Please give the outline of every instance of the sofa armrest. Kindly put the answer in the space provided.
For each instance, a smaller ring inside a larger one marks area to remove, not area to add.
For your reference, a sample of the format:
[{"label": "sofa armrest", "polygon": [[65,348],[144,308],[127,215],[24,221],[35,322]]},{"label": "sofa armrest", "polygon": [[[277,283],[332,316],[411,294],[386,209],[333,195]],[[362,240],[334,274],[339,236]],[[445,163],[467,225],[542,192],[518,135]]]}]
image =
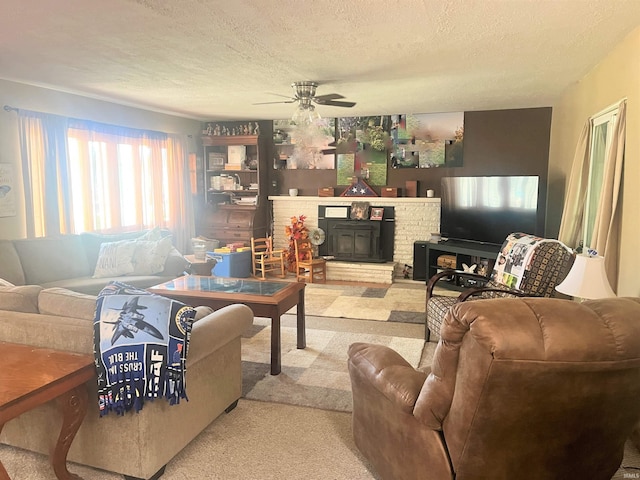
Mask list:
[{"label": "sofa armrest", "polygon": [[422,387],[428,374],[417,370],[413,367],[395,351],[385,346],[362,343],[354,343],[349,347],[348,354],[350,371],[356,370],[361,377],[369,381],[372,386],[403,412],[411,414]]},{"label": "sofa armrest", "polygon": [[217,310],[197,321],[193,325],[187,359],[187,365],[195,363],[234,339],[241,336],[253,323],[253,313],[251,309],[245,305],[239,304],[234,304]]}]

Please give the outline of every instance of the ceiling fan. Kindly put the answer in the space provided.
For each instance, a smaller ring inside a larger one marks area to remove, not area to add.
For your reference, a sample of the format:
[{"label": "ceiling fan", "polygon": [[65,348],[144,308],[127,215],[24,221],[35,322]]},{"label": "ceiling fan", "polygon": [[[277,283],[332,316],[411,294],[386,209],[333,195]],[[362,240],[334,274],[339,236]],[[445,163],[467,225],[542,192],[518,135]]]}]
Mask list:
[{"label": "ceiling fan", "polygon": [[254,104],[253,105],[283,103],[292,103],[299,102],[298,108],[301,110],[309,110],[313,111],[315,107],[313,103],[320,105],[343,107],[349,108],[355,106],[356,102],[344,101],[338,100],[346,97],[336,93],[334,93],[316,96],[316,90],[318,86],[318,82],[307,81],[293,82],[291,85],[294,90],[294,96],[288,100],[284,101],[264,102]]}]

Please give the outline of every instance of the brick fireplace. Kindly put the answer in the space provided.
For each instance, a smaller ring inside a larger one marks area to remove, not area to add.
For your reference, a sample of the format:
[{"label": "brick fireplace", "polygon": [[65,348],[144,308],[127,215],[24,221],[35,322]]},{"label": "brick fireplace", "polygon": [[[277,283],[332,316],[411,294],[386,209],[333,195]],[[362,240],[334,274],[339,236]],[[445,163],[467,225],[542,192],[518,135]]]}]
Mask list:
[{"label": "brick fireplace", "polygon": [[[310,228],[319,226],[318,209],[319,205],[332,206],[351,206],[353,201],[367,201],[373,206],[377,205],[394,207],[394,234],[392,260],[394,271],[388,283],[395,277],[402,277],[402,272],[405,264],[412,265],[414,241],[429,240],[431,232],[439,232],[440,208],[440,199],[420,197],[411,198],[373,197],[368,198],[301,196],[278,195],[268,197],[272,207],[272,232],[276,248],[288,248],[288,243],[283,228],[290,223],[290,217],[302,215],[307,217],[305,224]],[[360,278],[371,278],[373,282],[380,281],[379,276],[387,274],[380,271],[388,265],[375,262],[353,262],[329,262],[327,276],[329,280],[341,280],[347,275],[347,271]]]}]

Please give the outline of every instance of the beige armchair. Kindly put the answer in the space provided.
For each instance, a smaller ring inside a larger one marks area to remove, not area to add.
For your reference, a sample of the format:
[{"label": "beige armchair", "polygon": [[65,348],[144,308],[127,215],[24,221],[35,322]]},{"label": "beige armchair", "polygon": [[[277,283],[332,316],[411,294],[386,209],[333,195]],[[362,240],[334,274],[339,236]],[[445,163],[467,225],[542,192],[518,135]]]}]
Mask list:
[{"label": "beige armchair", "polygon": [[502,298],[456,304],[445,318],[431,368],[424,372],[415,370],[398,354],[385,346],[357,343],[350,346],[348,364],[353,394],[353,433],[357,446],[384,480],[503,479],[534,480],[576,478],[611,479],[621,463],[625,443],[640,415],[640,298],[618,298],[577,303],[568,300],[541,298]]}]

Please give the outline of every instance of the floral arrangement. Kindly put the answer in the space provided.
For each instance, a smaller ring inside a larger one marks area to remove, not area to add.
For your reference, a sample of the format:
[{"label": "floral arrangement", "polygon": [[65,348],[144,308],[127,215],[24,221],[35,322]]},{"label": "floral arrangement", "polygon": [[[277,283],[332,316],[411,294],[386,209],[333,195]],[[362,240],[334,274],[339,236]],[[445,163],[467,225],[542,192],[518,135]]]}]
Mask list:
[{"label": "floral arrangement", "polygon": [[304,224],[307,216],[301,215],[299,217],[293,216],[290,220],[290,225],[285,227],[285,233],[288,239],[289,250],[286,254],[286,259],[288,271],[294,272],[296,267],[295,244],[296,240],[304,239],[308,238],[309,229]]}]

